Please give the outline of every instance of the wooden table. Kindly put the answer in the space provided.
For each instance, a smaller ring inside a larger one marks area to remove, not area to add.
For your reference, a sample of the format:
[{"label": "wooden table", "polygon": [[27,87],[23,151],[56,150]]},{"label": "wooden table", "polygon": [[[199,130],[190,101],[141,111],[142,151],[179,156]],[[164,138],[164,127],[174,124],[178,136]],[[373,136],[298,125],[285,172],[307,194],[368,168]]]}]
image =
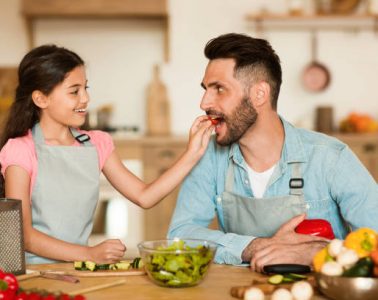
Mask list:
[{"label": "wooden table", "polygon": [[[267,278],[267,276],[252,272],[247,268],[213,264],[210,269],[205,279],[198,286],[187,288],[170,288],[160,287],[152,283],[146,275],[136,276],[112,277],[80,277],[80,283],[74,284],[58,280],[54,280],[37,277],[25,280],[20,282],[20,286],[25,289],[37,288],[44,289],[51,291],[60,291],[68,293],[81,289],[115,281],[121,279],[127,280],[124,284],[84,294],[88,300],[104,299],[109,300],[133,299],[134,300],[155,299],[174,300],[180,299],[196,300],[194,299],[209,300],[214,299],[218,300],[235,299],[230,294],[231,287],[236,286],[250,285],[253,279]],[[30,265],[26,268],[36,270],[72,270],[72,264],[54,264],[50,265]],[[326,299],[316,295],[313,299]]]}]

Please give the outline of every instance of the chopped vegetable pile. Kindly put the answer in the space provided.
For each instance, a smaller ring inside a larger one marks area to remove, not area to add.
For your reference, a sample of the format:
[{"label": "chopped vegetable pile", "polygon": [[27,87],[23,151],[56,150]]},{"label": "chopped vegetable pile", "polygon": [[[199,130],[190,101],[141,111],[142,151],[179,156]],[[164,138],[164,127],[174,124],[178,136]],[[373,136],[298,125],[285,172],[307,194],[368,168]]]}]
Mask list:
[{"label": "chopped vegetable pile", "polygon": [[208,269],[213,257],[213,251],[208,247],[200,245],[196,247],[188,247],[183,240],[173,242],[169,247],[158,247],[157,249],[159,253],[149,254],[145,257],[146,268],[150,277],[151,277],[159,284],[164,286],[175,287],[190,286],[196,284],[201,280]]},{"label": "chopped vegetable pile", "polygon": [[131,261],[125,260],[123,260],[114,264],[96,264],[95,262],[89,261],[78,261],[74,262],[74,266],[75,270],[87,271],[108,270],[124,270],[135,269],[139,269],[143,267],[143,263],[140,257],[138,257]]},{"label": "chopped vegetable pile", "polygon": [[378,277],[378,250],[377,246],[378,242],[378,237],[376,232],[369,228],[361,228],[348,234],[345,241],[335,239],[330,242],[328,246],[319,251],[313,258],[313,263],[315,271],[330,276],[359,277]]}]

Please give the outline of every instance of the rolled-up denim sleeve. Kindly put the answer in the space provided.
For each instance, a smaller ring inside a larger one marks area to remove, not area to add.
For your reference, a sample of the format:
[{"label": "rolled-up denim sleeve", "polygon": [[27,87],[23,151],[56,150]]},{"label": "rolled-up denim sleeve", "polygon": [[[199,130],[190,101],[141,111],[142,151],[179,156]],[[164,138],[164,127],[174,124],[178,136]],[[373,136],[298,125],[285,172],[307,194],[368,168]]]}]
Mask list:
[{"label": "rolled-up denim sleeve", "polygon": [[352,230],[363,227],[368,227],[378,231],[378,220],[377,216],[378,206],[378,185],[374,179],[368,171],[349,148],[345,147],[340,153],[339,157],[332,169],[333,169],[332,175],[330,181],[331,192],[332,196],[337,202],[344,220],[348,223]]},{"label": "rolled-up denim sleeve", "polygon": [[177,201],[176,207],[172,218],[168,234],[169,238],[179,237],[180,238],[188,238],[203,239],[211,241],[217,244],[217,250],[215,258],[215,262],[220,263],[237,265],[242,263],[241,255],[246,246],[252,241],[254,237],[238,235],[233,233],[225,233],[220,230],[212,230],[207,227],[212,221],[216,214],[216,208],[215,201],[217,190],[217,161],[214,144],[210,144],[205,155],[183,182]]}]

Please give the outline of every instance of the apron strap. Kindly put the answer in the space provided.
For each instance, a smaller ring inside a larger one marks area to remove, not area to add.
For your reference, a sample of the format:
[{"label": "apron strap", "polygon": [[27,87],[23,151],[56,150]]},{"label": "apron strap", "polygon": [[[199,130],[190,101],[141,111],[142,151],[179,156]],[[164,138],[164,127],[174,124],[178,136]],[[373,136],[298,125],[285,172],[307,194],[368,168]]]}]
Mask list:
[{"label": "apron strap", "polygon": [[91,146],[90,138],[87,134],[83,134],[76,130],[77,129],[71,128],[70,129],[70,130],[75,139],[81,144],[85,146]]},{"label": "apron strap", "polygon": [[43,144],[45,143],[42,131],[40,127],[39,121],[38,123],[37,123],[33,126],[32,131],[33,139],[36,144]]},{"label": "apron strap", "polygon": [[304,181],[302,177],[300,165],[300,163],[293,163],[292,166],[292,176],[289,182],[290,191],[290,195],[303,195],[303,191]]},{"label": "apron strap", "polygon": [[225,191],[231,192],[233,191],[234,175],[234,163],[232,159],[230,157],[229,162],[226,177],[225,187]]},{"label": "apron strap", "polygon": [[[92,146],[91,141],[90,143],[90,138],[87,134],[83,134],[81,133],[77,130],[73,128],[69,128],[74,138],[80,143],[85,146]],[[33,126],[32,131],[33,138],[35,143],[38,144],[45,144],[45,142],[42,130],[41,130],[39,122]]]}]

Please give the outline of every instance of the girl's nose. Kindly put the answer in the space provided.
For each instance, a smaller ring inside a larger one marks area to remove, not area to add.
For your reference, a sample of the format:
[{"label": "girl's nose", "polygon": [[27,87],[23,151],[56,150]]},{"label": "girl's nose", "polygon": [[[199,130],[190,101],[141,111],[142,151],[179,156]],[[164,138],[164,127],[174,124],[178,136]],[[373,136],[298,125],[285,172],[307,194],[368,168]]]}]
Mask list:
[{"label": "girl's nose", "polygon": [[85,89],[85,91],[80,99],[80,102],[84,103],[88,103],[90,100],[90,98],[88,93]]}]

